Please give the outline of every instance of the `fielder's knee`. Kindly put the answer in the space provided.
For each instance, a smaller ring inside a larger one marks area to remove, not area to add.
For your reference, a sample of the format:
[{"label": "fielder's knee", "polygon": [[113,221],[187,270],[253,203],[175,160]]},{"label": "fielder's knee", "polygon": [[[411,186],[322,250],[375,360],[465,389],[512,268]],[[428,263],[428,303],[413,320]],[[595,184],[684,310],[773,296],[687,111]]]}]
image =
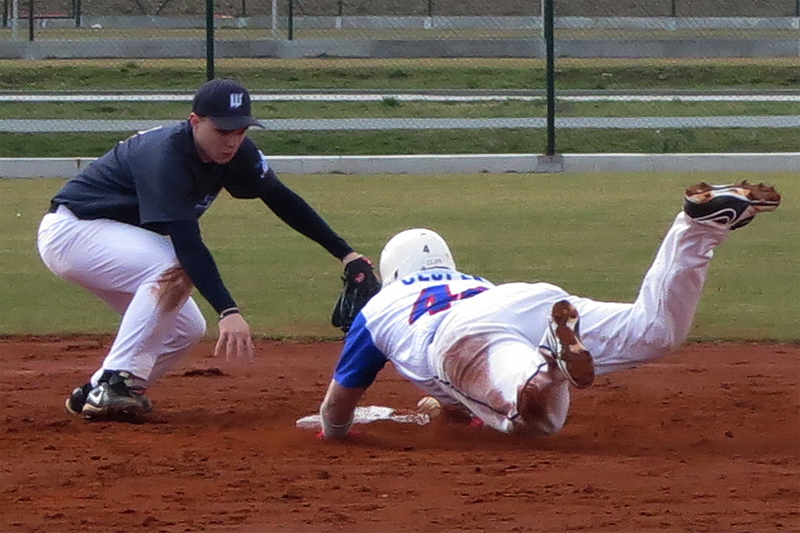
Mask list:
[{"label": "fielder's knee", "polygon": [[189,344],[192,345],[198,344],[205,336],[207,329],[207,324],[205,318],[201,315],[197,318],[190,322],[186,337]]},{"label": "fielder's knee", "polygon": [[175,342],[174,349],[180,349],[195,345],[202,341],[206,333],[207,325],[206,321],[199,308],[193,300],[189,299],[181,310],[177,317],[176,332],[174,336]]}]

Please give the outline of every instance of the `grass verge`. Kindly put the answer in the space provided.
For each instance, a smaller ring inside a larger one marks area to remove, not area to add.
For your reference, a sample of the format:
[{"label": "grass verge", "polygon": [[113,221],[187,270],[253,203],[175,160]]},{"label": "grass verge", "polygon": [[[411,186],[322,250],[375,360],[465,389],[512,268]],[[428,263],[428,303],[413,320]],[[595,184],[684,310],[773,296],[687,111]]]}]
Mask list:
[{"label": "grass verge", "polygon": [[[466,130],[424,130],[297,132],[252,130],[249,134],[265,153],[275,155],[375,155],[543,153],[547,147],[546,130],[514,129],[492,129]],[[586,129],[558,130],[556,138],[557,151],[562,154],[579,153],[681,153],[796,152],[800,129],[679,129],[657,130],[604,130]],[[129,135],[121,133],[16,134],[6,133],[0,136],[0,154],[21,158],[54,157],[98,157]]]},{"label": "grass verge", "polygon": [[[545,89],[546,83],[544,63],[540,60],[431,60],[427,59],[369,60],[261,60],[222,60],[216,63],[216,77],[236,77],[251,90],[432,90],[436,89],[485,90],[528,90]],[[800,82],[800,60],[700,61],[617,61],[557,60],[556,86],[557,90],[688,89],[696,90],[745,89],[780,89],[795,90]],[[205,61],[155,60],[122,61],[114,60],[41,62],[21,61],[0,61],[0,91],[157,90],[168,89],[194,91],[205,79]]]}]

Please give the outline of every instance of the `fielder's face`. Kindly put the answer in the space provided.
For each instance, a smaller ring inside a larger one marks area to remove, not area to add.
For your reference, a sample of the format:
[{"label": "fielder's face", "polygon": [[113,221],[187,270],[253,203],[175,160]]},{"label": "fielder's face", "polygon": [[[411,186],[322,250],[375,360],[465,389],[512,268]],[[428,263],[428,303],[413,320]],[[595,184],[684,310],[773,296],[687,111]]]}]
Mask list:
[{"label": "fielder's face", "polygon": [[218,129],[212,120],[207,117],[202,117],[193,113],[188,117],[193,129],[193,135],[200,159],[204,162],[213,162],[219,164],[226,164],[234,157],[245,137],[247,129],[245,128],[229,131]]}]

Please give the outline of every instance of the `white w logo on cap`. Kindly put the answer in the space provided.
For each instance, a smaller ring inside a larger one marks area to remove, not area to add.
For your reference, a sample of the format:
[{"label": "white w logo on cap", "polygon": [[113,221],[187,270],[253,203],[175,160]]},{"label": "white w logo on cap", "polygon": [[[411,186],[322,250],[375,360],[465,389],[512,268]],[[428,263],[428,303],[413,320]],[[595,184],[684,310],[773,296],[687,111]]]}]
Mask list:
[{"label": "white w logo on cap", "polygon": [[233,109],[241,107],[243,104],[243,93],[230,93],[230,108]]}]

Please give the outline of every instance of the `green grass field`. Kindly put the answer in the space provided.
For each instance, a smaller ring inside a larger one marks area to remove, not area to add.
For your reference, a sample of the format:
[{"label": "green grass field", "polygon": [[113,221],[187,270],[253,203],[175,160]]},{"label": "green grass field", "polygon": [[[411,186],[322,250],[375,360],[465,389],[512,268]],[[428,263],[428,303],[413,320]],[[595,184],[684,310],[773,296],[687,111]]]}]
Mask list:
[{"label": "green grass field", "polygon": [[[428,225],[449,239],[461,268],[497,281],[551,281],[574,293],[605,300],[631,301],[662,236],[680,206],[683,187],[695,181],[730,182],[736,175],[617,174],[616,175],[326,176],[286,176],[287,183],[301,193],[359,250],[377,260],[384,241],[399,230]],[[203,219],[204,233],[227,282],[258,335],[334,337],[338,333],[328,323],[331,307],[340,287],[338,262],[278,221],[259,201],[243,202],[222,197]],[[800,250],[800,174],[758,177],[774,183],[786,198],[782,208],[732,236],[715,257],[692,339],[799,341],[800,289],[797,267]],[[49,200],[64,180],[0,180],[0,334],[33,333],[114,332],[118,318],[84,291],[54,277],[42,265],[35,248],[37,226]],[[543,89],[544,61],[500,59],[435,60],[312,60],[219,60],[216,75],[237,77],[253,90],[305,90]],[[797,89],[799,60],[731,60],[558,60],[557,89],[628,90],[774,90]],[[327,155],[457,153],[541,153],[546,145],[545,131],[534,130],[373,131],[369,132],[250,132],[265,153],[283,155]],[[103,61],[0,61],[0,91],[194,90],[205,78],[204,62],[195,60]],[[561,130],[556,134],[559,153],[636,152],[641,153],[796,152],[798,130],[685,130]],[[526,112],[520,105],[458,107],[381,103],[368,106],[258,105],[261,118],[324,116],[516,116]],[[126,135],[101,133],[52,135],[0,134],[0,154],[18,157],[97,157]],[[1,117],[66,118],[186,117],[189,105],[136,108],[115,105],[73,106],[4,104]],[[735,106],[711,104],[688,107],[661,105],[593,108],[585,104],[558,107],[559,115],[614,116],[699,114],[797,114],[797,104]],[[200,299],[211,320],[210,308]],[[531,108],[542,114],[540,103]]]},{"label": "green grass field", "polygon": [[[248,134],[265,153],[276,156],[297,155],[387,155],[454,154],[544,153],[547,145],[546,131],[542,129],[416,130],[411,129],[383,131],[269,131],[251,130]],[[796,152],[800,129],[754,129],[736,128],[726,129],[706,128],[702,129],[633,130],[565,129],[556,132],[557,152],[563,154],[588,153],[679,153]],[[0,153],[22,158],[47,157],[98,157],[129,135],[122,133],[87,133],[41,134],[5,133],[0,136]]]},{"label": "green grass field", "polygon": [[[722,183],[745,177],[773,183],[783,195],[784,203],[776,212],[762,215],[752,225],[736,232],[720,247],[712,265],[690,340],[736,340],[800,342],[800,278],[797,267],[800,254],[800,174],[754,176],[741,174],[641,174],[544,175],[342,176],[284,176],[284,180],[307,199],[354,246],[377,262],[383,243],[397,231],[422,225],[437,230],[449,241],[461,269],[497,281],[549,281],[571,292],[601,300],[630,301],[635,297],[640,282],[667,227],[681,207],[683,187],[701,180]],[[340,264],[317,245],[289,229],[258,201],[238,201],[225,196],[202,218],[203,232],[232,293],[243,307],[256,335],[275,337],[339,337],[327,320],[340,286]],[[0,180],[0,334],[95,332],[113,333],[119,319],[88,293],[53,276],[41,262],[36,251],[36,229],[50,198],[64,182],[59,179]],[[216,334],[211,309],[198,295],[198,301],[210,320],[210,334]]]},{"label": "green grass field", "polygon": [[[216,61],[216,77],[236,77],[251,90],[359,90],[412,91],[441,89],[476,90],[544,90],[546,81],[545,62],[537,59],[421,59],[380,60],[360,59],[244,59]],[[798,58],[736,60],[648,59],[644,60],[562,59],[557,60],[556,90],[688,89],[697,90],[747,89],[752,90],[795,90],[800,79]],[[45,61],[0,60],[0,90],[32,92],[43,91],[132,91],[178,89],[192,92],[206,80],[205,60],[102,60]]]}]

